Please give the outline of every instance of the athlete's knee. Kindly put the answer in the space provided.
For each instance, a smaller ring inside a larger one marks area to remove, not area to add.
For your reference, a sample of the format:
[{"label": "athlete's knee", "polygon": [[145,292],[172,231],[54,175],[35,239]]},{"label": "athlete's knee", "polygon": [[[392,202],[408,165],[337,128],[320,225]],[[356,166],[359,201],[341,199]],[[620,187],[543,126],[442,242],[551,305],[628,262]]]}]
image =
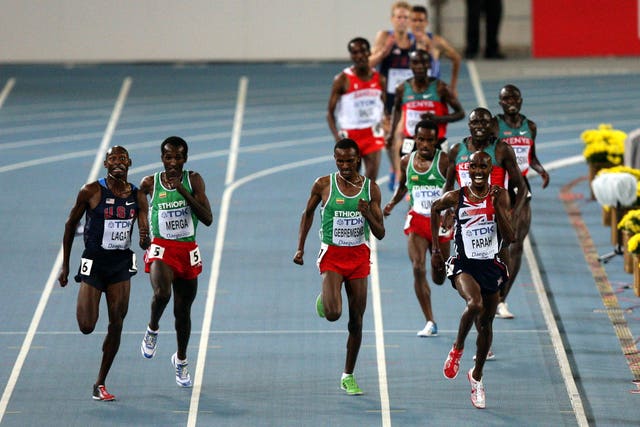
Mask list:
[{"label": "athlete's knee", "polygon": [[354,335],[358,335],[362,333],[363,322],[362,321],[362,317],[357,317],[349,320],[348,325],[348,330],[350,334]]},{"label": "athlete's knee", "polygon": [[154,289],[154,300],[158,303],[165,305],[170,301],[172,293],[170,287],[164,288],[159,286],[155,286]]},{"label": "athlete's knee", "polygon": [[422,278],[426,277],[426,265],[425,261],[414,261],[416,260],[412,261],[412,266],[414,278]]},{"label": "athlete's knee", "polygon": [[328,321],[332,322],[336,321],[341,318],[342,311],[340,308],[334,309],[326,306],[324,307],[325,311],[325,317]]},{"label": "athlete's knee", "polygon": [[466,308],[468,312],[469,312],[475,315],[481,313],[483,309],[483,302],[481,298],[470,298],[467,302]]},{"label": "athlete's knee", "polygon": [[96,322],[89,321],[81,319],[78,319],[78,325],[79,329],[82,333],[86,335],[90,334],[94,331],[96,323]]}]

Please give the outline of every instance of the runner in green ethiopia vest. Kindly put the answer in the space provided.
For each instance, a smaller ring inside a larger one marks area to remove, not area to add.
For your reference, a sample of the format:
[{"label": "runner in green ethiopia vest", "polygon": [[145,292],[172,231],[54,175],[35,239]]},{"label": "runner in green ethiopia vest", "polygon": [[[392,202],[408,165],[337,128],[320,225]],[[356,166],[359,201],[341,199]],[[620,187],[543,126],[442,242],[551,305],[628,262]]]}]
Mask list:
[{"label": "runner in green ethiopia vest", "polygon": [[[176,189],[168,189],[163,186],[160,171],[154,175],[154,188],[150,206],[151,232],[153,237],[158,237],[169,240],[184,241],[195,242],[198,220],[185,199]],[[183,170],[182,177],[182,185],[190,192],[192,192],[188,170]]]},{"label": "runner in green ethiopia vest", "polygon": [[325,205],[321,210],[322,226],[320,230],[320,238],[322,242],[330,245],[341,246],[356,246],[362,244],[368,244],[369,238],[369,224],[361,214],[358,209],[358,199],[365,199],[368,203],[371,199],[369,188],[370,184],[370,180],[365,177],[360,192],[353,196],[346,196],[340,191],[336,182],[337,178],[337,173],[330,174],[331,188],[329,196]]}]

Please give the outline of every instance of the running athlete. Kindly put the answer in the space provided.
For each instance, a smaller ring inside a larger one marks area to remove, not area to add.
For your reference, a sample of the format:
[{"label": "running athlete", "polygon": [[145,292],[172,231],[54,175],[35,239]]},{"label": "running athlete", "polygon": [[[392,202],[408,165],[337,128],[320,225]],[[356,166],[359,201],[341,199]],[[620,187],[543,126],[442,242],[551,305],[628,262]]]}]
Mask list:
[{"label": "running athlete", "polygon": [[92,399],[102,401],[115,401],[115,396],[107,391],[105,384],[107,375],[119,349],[124,319],[128,310],[130,290],[130,278],[137,272],[135,255],[131,250],[131,235],[134,223],[138,219],[140,248],[145,249],[149,246],[149,232],[147,222],[147,202],[145,197],[134,185],[127,182],[128,169],[132,165],[127,150],[120,146],[114,146],[107,151],[104,162],[107,173],[106,177],[84,185],[79,192],[66,222],[63,240],[63,259],[58,281],[63,288],[68,284],[70,254],[76,230],[82,216],[86,214],[83,234],[85,247],[78,272],[74,279],[80,283],[77,300],[77,320],[80,331],[87,335],[94,331],[99,315],[99,307],[102,294],[106,295],[109,323],[102,349],[103,355],[97,379],[93,387]]},{"label": "running athlete", "polygon": [[[447,170],[447,180],[444,188],[445,192],[452,190],[456,181],[460,187],[471,184],[471,178],[469,174],[470,154],[476,151],[483,151],[490,155],[492,162],[492,168],[489,184],[504,187],[508,179],[509,188],[517,188],[515,199],[513,203],[514,209],[513,216],[518,217],[524,205],[526,193],[526,187],[522,178],[513,149],[505,142],[497,139],[492,132],[493,119],[490,111],[485,108],[479,107],[470,112],[468,122],[470,136],[465,138],[451,148],[448,154],[449,158],[449,166]],[[501,256],[506,257],[504,252]]]},{"label": "running athlete", "polygon": [[151,197],[150,214],[152,242],[145,254],[145,272],[149,273],[153,292],[151,303],[150,320],[141,345],[141,353],[146,358],[152,358],[156,352],[160,318],[171,297],[173,289],[175,325],[177,341],[177,352],[170,357],[175,370],[176,382],[180,387],[192,387],[192,382],[188,368],[187,349],[191,331],[191,307],[197,292],[197,276],[202,272],[202,259],[196,241],[196,231],[199,221],[208,227],[213,220],[210,204],[205,192],[205,184],[201,176],[196,172],[183,169],[188,153],[188,145],[183,139],[174,135],[164,140],[161,145],[161,158],[165,170],[143,178],[139,187],[142,193]]},{"label": "running athlete", "polygon": [[431,66],[429,75],[436,78],[440,78],[441,72],[441,65],[440,58],[443,56],[451,60],[451,79],[449,84],[450,92],[457,96],[457,85],[459,70],[461,62],[461,56],[444,37],[427,31],[428,23],[428,11],[423,5],[414,5],[411,10],[410,19],[411,31],[416,40],[416,47],[424,50],[429,53],[431,60]]},{"label": "running athlete", "polygon": [[[395,1],[391,7],[391,20],[392,30],[379,30],[376,36],[372,53],[369,59],[369,65],[373,67],[377,66],[381,74],[386,80],[386,97],[383,124],[383,128],[386,135],[392,134],[394,129],[390,127],[390,120],[394,101],[396,85],[411,77],[412,73],[409,67],[409,53],[416,48],[415,39],[409,31],[409,18],[411,7],[406,1]],[[394,160],[397,154],[393,152],[391,145],[387,144],[386,148],[391,167],[388,186],[392,192],[397,179],[394,167]]]},{"label": "running athlete", "polygon": [[375,181],[377,177],[381,158],[381,152],[385,147],[384,132],[382,128],[382,124],[385,94],[385,79],[374,69],[369,66],[370,46],[366,39],[359,37],[349,40],[348,47],[353,65],[345,69],[335,77],[332,87],[328,105],[327,122],[336,142],[344,138],[353,139],[358,144],[365,170],[365,176]]},{"label": "running athlete", "polygon": [[392,30],[381,30],[377,33],[372,53],[369,59],[369,65],[374,67],[379,65],[379,71],[386,79],[387,84],[386,89],[387,93],[385,107],[385,114],[390,115],[394,103],[395,89],[398,84],[412,76],[409,67],[409,53],[415,49],[415,39],[409,31],[410,4],[404,1],[395,1],[391,7],[391,18]]},{"label": "running athlete", "polygon": [[[485,408],[485,392],[483,382],[483,369],[493,338],[492,325],[498,302],[500,289],[508,278],[507,267],[497,256],[503,241],[508,244],[515,239],[515,233],[511,225],[510,210],[511,206],[508,193],[505,189],[488,183],[492,167],[491,157],[487,152],[477,151],[470,155],[469,164],[470,184],[449,192],[432,204],[431,209],[432,222],[431,227],[432,234],[437,234],[441,211],[454,208],[456,220],[455,234],[456,254],[448,259],[446,264],[447,274],[453,286],[465,301],[466,305],[461,317],[456,338],[444,364],[443,371],[446,378],[452,379],[457,376],[466,338],[471,328],[475,323],[478,334],[476,345],[475,365],[466,373],[471,386],[471,402],[477,408]],[[432,268],[443,268],[445,263],[438,241],[434,240],[431,260]]]},{"label": "running athlete", "polygon": [[317,206],[321,204],[321,247],[317,262],[322,278],[322,291],[316,299],[316,310],[319,316],[333,322],[339,319],[342,313],[342,284],[344,284],[348,302],[349,312],[347,348],[344,370],[340,382],[340,388],[350,395],[359,395],[363,393],[353,375],[362,339],[363,317],[367,300],[367,278],[370,272],[369,233],[380,239],[386,235],[380,206],[381,200],[380,190],[376,183],[358,173],[360,158],[357,144],[352,139],[343,139],[336,143],[334,149],[334,158],[339,172],[317,178],[312,187],[310,196],[302,215],[299,229],[298,246],[292,262],[303,266],[304,247],[307,236],[313,222],[313,217]]},{"label": "running athlete", "polygon": [[[399,176],[400,160],[398,153],[405,154],[410,153],[414,147],[413,139],[415,124],[421,120],[432,120],[438,125],[438,147],[447,152],[446,136],[447,124],[463,119],[465,114],[462,106],[458,100],[450,91],[446,83],[433,77],[428,77],[428,72],[430,65],[429,56],[425,50],[416,50],[410,53],[410,65],[413,77],[397,85],[391,125],[393,131],[389,134],[388,145],[392,146],[393,163],[396,176]],[[449,108],[453,109],[453,113],[449,113]]]},{"label": "running athlete", "polygon": [[[405,221],[404,232],[408,237],[408,254],[413,267],[414,285],[414,290],[426,321],[425,327],[416,334],[421,337],[437,336],[438,332],[431,304],[431,292],[426,275],[426,255],[427,251],[431,253],[433,236],[431,232],[431,205],[434,200],[442,196],[448,162],[447,155],[437,148],[437,141],[438,127],[433,121],[419,121],[415,127],[415,135],[416,151],[402,157],[401,164],[400,183],[389,203],[384,207],[383,214],[389,216],[393,209],[409,191],[410,197],[410,208]],[[436,235],[440,243],[440,247],[446,258],[449,254],[449,242],[452,237],[452,229],[448,230],[441,227]],[[444,269],[437,271],[432,268],[431,273],[433,282],[440,285],[445,280]]]},{"label": "running athlete", "polygon": [[506,85],[499,92],[499,102],[504,114],[498,114],[493,121],[494,134],[513,148],[517,162],[527,188],[527,194],[523,208],[520,213],[515,219],[515,226],[516,236],[515,240],[509,247],[508,265],[510,274],[509,279],[501,291],[501,299],[497,309],[496,317],[510,319],[515,316],[509,311],[506,299],[520,269],[523,250],[523,243],[530,229],[531,217],[530,199],[531,199],[530,186],[527,176],[530,168],[534,170],[542,177],[542,189],[546,188],[549,182],[549,176],[537,157],[535,151],[535,140],[537,133],[537,128],[536,124],[520,113],[522,102],[520,90],[514,85]]}]

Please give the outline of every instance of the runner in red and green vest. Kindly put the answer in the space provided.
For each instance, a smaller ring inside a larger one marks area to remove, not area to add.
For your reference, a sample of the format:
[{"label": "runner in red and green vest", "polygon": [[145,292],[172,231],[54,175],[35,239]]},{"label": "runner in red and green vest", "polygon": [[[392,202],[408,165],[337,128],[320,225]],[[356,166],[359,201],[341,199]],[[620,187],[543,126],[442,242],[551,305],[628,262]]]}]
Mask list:
[{"label": "runner in red and green vest", "polygon": [[171,362],[175,369],[177,385],[181,387],[192,387],[192,381],[189,373],[186,353],[191,331],[191,307],[197,292],[197,278],[202,270],[202,260],[196,241],[196,231],[199,221],[207,226],[211,225],[213,218],[203,179],[197,172],[184,170],[183,167],[187,160],[188,146],[185,140],[175,135],[164,140],[161,145],[161,158],[164,167],[164,171],[142,178],[140,189],[145,195],[151,196],[150,214],[152,242],[145,254],[145,271],[150,274],[150,280],[153,290],[150,318],[141,346],[141,354],[148,359],[153,358],[156,351],[160,319],[173,293],[177,351],[171,357]]},{"label": "runner in red and green vest", "polygon": [[313,186],[300,222],[298,245],[293,261],[300,266],[304,264],[304,249],[306,238],[312,225],[316,208],[320,205],[322,222],[320,231],[321,247],[317,262],[322,278],[322,291],[316,299],[316,308],[318,315],[332,322],[338,320],[342,313],[342,284],[344,284],[348,301],[349,313],[347,349],[344,369],[339,386],[350,395],[362,394],[353,374],[362,339],[363,317],[367,300],[367,280],[370,270],[369,233],[382,240],[385,232],[380,204],[381,197],[378,185],[358,172],[360,154],[357,143],[350,139],[342,139],[334,145],[334,158],[339,172],[317,178]]},{"label": "runner in red and green vest", "polygon": [[[413,268],[414,290],[427,324],[416,334],[421,337],[427,337],[439,335],[431,303],[431,291],[426,275],[426,252],[431,253],[433,237],[431,233],[431,206],[433,202],[444,194],[445,175],[448,165],[448,159],[445,153],[437,148],[438,138],[438,125],[431,121],[421,121],[416,124],[414,131],[415,135],[416,151],[405,155],[401,161],[399,185],[390,201],[382,211],[385,216],[390,215],[392,210],[405,196],[408,192],[410,196],[410,209],[407,215],[404,227],[404,231],[408,238],[408,253]],[[445,258],[449,256],[449,242],[452,238],[452,228],[438,232],[438,239]],[[433,283],[442,284],[444,280],[444,270],[436,271],[431,269]]]},{"label": "runner in red and green vest", "polygon": [[[546,188],[549,182],[549,176],[537,157],[535,150],[535,140],[537,133],[537,127],[535,123],[521,114],[522,99],[520,91],[516,86],[509,84],[501,89],[499,95],[499,103],[504,113],[494,116],[493,129],[498,138],[510,145],[513,149],[527,189],[527,195],[525,203],[520,215],[515,218],[516,239],[508,248],[509,254],[508,261],[509,279],[501,291],[501,300],[497,309],[496,317],[510,319],[514,317],[513,313],[509,311],[506,299],[520,269],[523,250],[523,243],[530,229],[531,217],[530,201],[531,197],[531,188],[527,176],[530,169],[538,173],[542,179],[542,189]],[[510,195],[514,198],[514,189],[509,187]]]}]

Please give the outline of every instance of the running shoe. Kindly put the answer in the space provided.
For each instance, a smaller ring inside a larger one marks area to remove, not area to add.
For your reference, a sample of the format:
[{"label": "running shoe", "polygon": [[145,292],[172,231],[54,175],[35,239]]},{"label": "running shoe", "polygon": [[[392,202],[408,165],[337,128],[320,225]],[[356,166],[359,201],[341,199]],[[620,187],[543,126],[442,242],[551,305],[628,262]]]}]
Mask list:
[{"label": "running shoe", "polygon": [[460,360],[463,354],[463,350],[457,350],[454,345],[449,353],[447,358],[444,364],[443,371],[445,377],[449,379],[453,379],[457,377],[459,369]]},{"label": "running shoe", "polygon": [[113,401],[116,399],[115,396],[109,393],[104,385],[94,385],[93,388],[93,393],[92,397],[94,400],[101,401]]},{"label": "running shoe", "polygon": [[341,382],[340,388],[345,391],[349,395],[362,395],[363,391],[359,387],[356,382],[355,378],[353,374],[349,374],[342,379]]},{"label": "running shoe", "polygon": [[508,310],[508,304],[504,302],[500,302],[497,307],[496,316],[496,317],[504,319],[513,319],[514,315]]},{"label": "running shoe", "polygon": [[178,363],[177,353],[174,353],[171,358],[171,363],[175,369],[176,377],[176,382],[178,386],[183,387],[191,387],[192,383],[190,375],[188,368],[188,364],[187,360]]},{"label": "running shoe", "polygon": [[481,409],[485,409],[485,393],[484,386],[481,380],[477,381],[473,378],[472,373],[474,368],[471,368],[468,372],[467,376],[471,386],[471,399],[472,403],[476,408]]},{"label": "running shoe", "polygon": [[324,318],[325,316],[324,308],[322,300],[322,293],[321,293],[317,296],[316,303],[316,311],[319,317]]},{"label": "running shoe", "polygon": [[154,357],[157,347],[158,331],[151,331],[148,326],[141,344],[141,352],[144,357],[149,359]]},{"label": "running shoe", "polygon": [[[496,357],[494,353],[493,353],[491,349],[490,349],[487,355],[486,360],[494,360]],[[474,362],[476,359],[476,355],[474,355],[473,358]]]},{"label": "running shoe", "polygon": [[429,320],[423,330],[419,331],[416,336],[423,337],[427,337],[436,336],[438,335],[438,331],[437,326],[434,322],[430,321]]}]

